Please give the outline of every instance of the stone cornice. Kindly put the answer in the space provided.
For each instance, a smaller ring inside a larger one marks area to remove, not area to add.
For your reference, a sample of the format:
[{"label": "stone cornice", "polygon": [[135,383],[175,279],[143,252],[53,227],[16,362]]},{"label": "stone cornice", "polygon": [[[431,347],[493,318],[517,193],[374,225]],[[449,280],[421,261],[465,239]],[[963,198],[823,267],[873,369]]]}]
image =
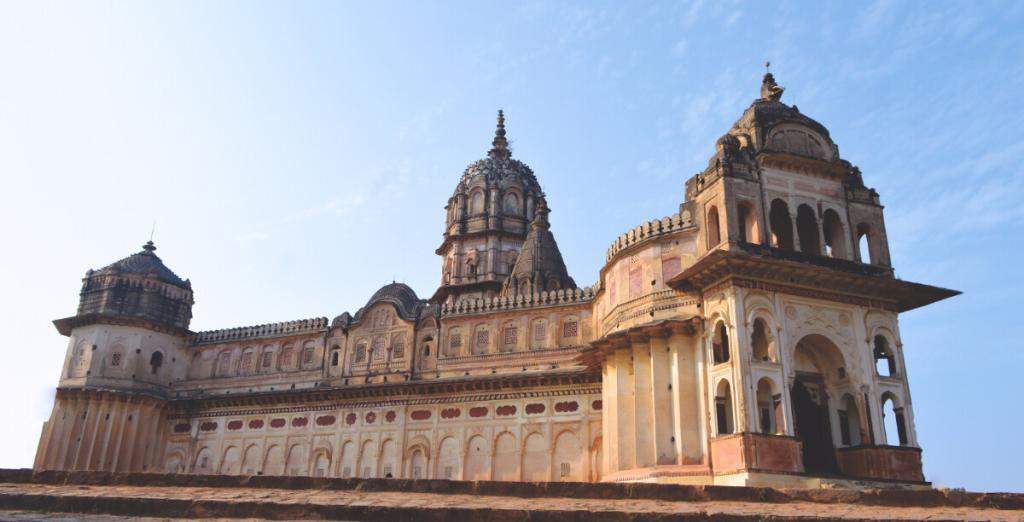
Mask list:
[{"label": "stone cornice", "polygon": [[751,288],[760,288],[814,298],[837,301],[898,312],[907,311],[957,295],[958,291],[894,279],[887,268],[815,256],[809,256],[751,244],[729,244],[726,249],[716,249],[704,255],[696,263],[668,281],[668,285],[683,291],[700,293],[706,296],[719,291],[729,285]]},{"label": "stone cornice", "polygon": [[52,322],[60,334],[69,337],[73,329],[94,324],[105,324],[119,326],[131,326],[145,328],[157,332],[179,336],[186,338],[193,333],[189,330],[181,328],[144,318],[104,313],[88,313],[55,320]]}]

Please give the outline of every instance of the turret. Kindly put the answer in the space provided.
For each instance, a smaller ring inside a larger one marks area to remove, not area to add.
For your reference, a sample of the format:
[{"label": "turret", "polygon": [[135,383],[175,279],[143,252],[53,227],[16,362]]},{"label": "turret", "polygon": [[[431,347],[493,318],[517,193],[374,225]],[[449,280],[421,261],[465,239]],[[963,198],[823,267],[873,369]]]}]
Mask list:
[{"label": "turret", "polygon": [[175,275],[155,253],[156,246],[150,241],[138,252],[98,270],[89,270],[83,280],[78,310],[75,315],[54,321],[57,331],[70,338],[52,415],[44,427],[35,465],[35,469],[71,469],[117,471],[145,471],[161,458],[160,433],[162,409],[174,383],[186,378],[188,358],[186,351],[189,323],[192,316],[193,295],[190,282]]}]

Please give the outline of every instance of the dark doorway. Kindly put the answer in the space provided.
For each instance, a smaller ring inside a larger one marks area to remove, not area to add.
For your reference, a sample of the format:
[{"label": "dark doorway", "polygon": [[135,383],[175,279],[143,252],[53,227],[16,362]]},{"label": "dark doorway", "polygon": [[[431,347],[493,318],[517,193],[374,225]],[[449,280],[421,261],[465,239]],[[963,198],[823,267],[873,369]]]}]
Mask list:
[{"label": "dark doorway", "polygon": [[810,473],[834,474],[838,472],[828,413],[828,401],[820,375],[812,377],[798,376],[791,390],[796,434],[802,443],[802,453],[805,470]]}]

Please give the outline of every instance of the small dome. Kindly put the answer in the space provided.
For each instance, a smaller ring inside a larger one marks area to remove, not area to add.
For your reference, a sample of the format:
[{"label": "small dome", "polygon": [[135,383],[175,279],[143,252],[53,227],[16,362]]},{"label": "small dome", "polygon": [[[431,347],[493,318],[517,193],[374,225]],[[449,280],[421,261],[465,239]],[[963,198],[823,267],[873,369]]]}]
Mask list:
[{"label": "small dome", "polygon": [[381,288],[373,294],[364,306],[357,311],[351,321],[356,323],[360,322],[367,311],[379,302],[386,302],[394,305],[400,317],[407,320],[411,320],[417,318],[421,309],[425,306],[425,301],[419,299],[416,294],[409,286],[402,283],[393,282]]},{"label": "small dome", "polygon": [[[157,249],[153,242],[149,241],[143,246],[143,250],[109,265],[98,271],[100,273],[116,272],[146,276],[152,276],[163,282],[184,288],[191,288],[191,282],[183,280],[163,264],[162,260],[153,252]],[[87,275],[92,276],[98,273],[91,270]]]}]

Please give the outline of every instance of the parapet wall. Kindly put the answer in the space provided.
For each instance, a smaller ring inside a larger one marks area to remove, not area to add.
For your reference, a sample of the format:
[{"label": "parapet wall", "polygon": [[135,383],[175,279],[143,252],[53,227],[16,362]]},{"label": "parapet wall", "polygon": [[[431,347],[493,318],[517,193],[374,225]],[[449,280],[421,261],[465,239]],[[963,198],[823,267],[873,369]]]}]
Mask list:
[{"label": "parapet wall", "polygon": [[593,287],[536,292],[528,295],[500,296],[488,299],[465,300],[452,304],[445,303],[441,310],[442,316],[466,315],[538,308],[552,306],[561,306],[590,303],[598,291]]},{"label": "parapet wall", "polygon": [[190,345],[220,342],[296,335],[311,332],[326,331],[329,322],[326,317],[315,318],[241,327],[197,332],[190,339]]}]

